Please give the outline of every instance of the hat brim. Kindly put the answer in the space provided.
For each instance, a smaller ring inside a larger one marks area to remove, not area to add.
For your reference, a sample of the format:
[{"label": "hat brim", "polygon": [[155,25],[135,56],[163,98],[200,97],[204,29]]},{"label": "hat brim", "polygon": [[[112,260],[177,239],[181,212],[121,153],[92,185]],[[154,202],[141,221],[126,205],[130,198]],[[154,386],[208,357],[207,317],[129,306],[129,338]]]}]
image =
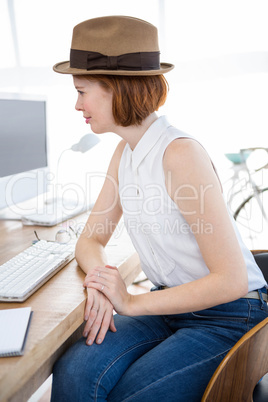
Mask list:
[{"label": "hat brim", "polygon": [[167,63],[160,63],[160,69],[156,70],[145,70],[135,71],[129,70],[131,71],[125,70],[90,70],[74,68],[70,68],[70,62],[68,61],[58,63],[53,66],[53,70],[58,73],[64,74],[81,75],[92,75],[96,74],[105,75],[114,75],[137,76],[147,76],[164,74],[170,71],[174,68],[174,65]]}]

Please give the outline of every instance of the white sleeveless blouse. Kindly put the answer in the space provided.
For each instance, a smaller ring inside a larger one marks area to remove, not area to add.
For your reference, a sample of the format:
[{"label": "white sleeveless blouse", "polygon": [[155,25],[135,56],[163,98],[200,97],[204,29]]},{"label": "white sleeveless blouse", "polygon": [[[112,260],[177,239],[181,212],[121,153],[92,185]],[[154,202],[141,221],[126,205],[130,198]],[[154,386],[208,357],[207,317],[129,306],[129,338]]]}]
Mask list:
[{"label": "white sleeveless blouse", "polygon": [[[172,287],[198,279],[207,275],[209,271],[202,256],[194,235],[195,232],[211,233],[212,229],[209,224],[201,220],[190,227],[174,202],[169,196],[166,187],[162,161],[165,150],[172,141],[179,138],[194,138],[171,126],[163,115],[155,121],[149,128],[138,143],[133,151],[128,144],[124,147],[119,167],[119,189],[120,199],[123,210],[124,222],[140,259],[142,269],[153,284]],[[246,262],[248,273],[249,291],[261,288],[267,284],[251,253],[244,244],[231,215],[236,234]]]}]

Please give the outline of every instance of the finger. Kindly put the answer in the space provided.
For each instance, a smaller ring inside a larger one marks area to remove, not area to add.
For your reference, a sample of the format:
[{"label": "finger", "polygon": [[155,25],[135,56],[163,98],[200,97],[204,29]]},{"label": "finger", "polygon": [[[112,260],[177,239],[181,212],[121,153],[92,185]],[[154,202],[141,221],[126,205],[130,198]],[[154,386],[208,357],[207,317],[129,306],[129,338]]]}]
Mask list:
[{"label": "finger", "polygon": [[103,277],[107,278],[112,276],[110,275],[114,275],[113,271],[117,271],[117,268],[115,267],[110,266],[106,266],[104,267],[99,267],[95,268],[89,272],[85,278],[85,282],[91,278],[94,277]]},{"label": "finger", "polygon": [[107,275],[105,275],[105,273],[98,271],[97,272],[91,273],[91,275],[86,278],[83,285],[84,287],[88,287],[88,283],[93,282],[101,283],[105,280],[107,280]]},{"label": "finger", "polygon": [[116,270],[117,270],[119,269],[115,266],[105,265],[105,267]]},{"label": "finger", "polygon": [[98,290],[100,290],[102,287],[103,286],[109,287],[112,281],[112,278],[107,278],[103,276],[93,276],[87,280],[86,283],[86,288],[93,287],[92,284],[95,283],[101,286],[96,287],[98,288],[94,287],[94,288]]},{"label": "finger", "polygon": [[94,269],[87,273],[87,275],[85,277],[83,285],[85,288],[85,282],[92,274],[96,275],[94,274],[98,273],[101,269],[102,268],[104,267],[96,266]]},{"label": "finger", "polygon": [[94,304],[94,296],[90,293],[90,289],[86,289],[88,290],[87,292],[88,294],[85,308],[84,315],[84,320],[86,321],[88,320],[91,309]]},{"label": "finger", "polygon": [[84,313],[84,319],[86,322],[89,318],[89,317],[91,310],[91,304],[87,303],[86,303],[86,305]]},{"label": "finger", "polygon": [[108,284],[106,285],[100,282],[89,282],[87,285],[88,288],[92,288],[97,290],[103,294],[109,299],[108,295],[109,293],[109,288]]},{"label": "finger", "polygon": [[97,335],[101,327],[103,316],[103,314],[98,314],[98,315],[95,320],[88,334],[87,340],[86,343],[91,346],[96,339],[96,343],[98,343]]},{"label": "finger", "polygon": [[[107,311],[106,311],[104,315],[100,330],[97,336],[97,338],[96,343],[101,344],[103,341],[105,337],[108,330],[109,330],[111,318],[111,312]],[[115,332],[114,330],[113,332]]]},{"label": "finger", "polygon": [[93,326],[95,322],[98,315],[98,312],[96,308],[90,310],[89,316],[87,320],[84,328],[83,335],[85,337],[87,337]]},{"label": "finger", "polygon": [[110,321],[109,329],[113,332],[116,332],[117,330],[115,326],[113,314],[112,317]]}]

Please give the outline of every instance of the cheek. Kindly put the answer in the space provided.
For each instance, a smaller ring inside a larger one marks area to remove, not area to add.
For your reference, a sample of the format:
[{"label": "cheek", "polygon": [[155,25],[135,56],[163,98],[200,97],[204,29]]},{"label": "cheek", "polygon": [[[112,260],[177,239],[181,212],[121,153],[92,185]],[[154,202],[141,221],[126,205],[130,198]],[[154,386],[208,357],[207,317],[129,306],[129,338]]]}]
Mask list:
[{"label": "cheek", "polygon": [[90,109],[90,105],[93,103],[86,99],[83,99],[83,109],[87,111],[88,110]]},{"label": "cheek", "polygon": [[108,117],[111,118],[113,118],[112,103],[109,103],[106,108],[106,112]]},{"label": "cheek", "polygon": [[111,97],[107,98],[108,97],[104,98],[103,98],[99,105],[101,110],[102,110],[102,113],[104,113],[106,117],[110,117],[109,118],[113,117],[112,106],[112,99]]}]

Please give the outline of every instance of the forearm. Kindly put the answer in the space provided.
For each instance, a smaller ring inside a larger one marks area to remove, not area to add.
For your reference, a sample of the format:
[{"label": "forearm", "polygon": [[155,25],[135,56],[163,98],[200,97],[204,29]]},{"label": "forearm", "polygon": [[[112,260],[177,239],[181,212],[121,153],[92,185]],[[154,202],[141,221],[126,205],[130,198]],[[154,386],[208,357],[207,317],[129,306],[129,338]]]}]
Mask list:
[{"label": "forearm", "polygon": [[[84,319],[86,323],[84,328],[83,335],[86,339],[86,343],[91,346],[94,341],[100,345],[104,339],[109,328],[114,333],[116,330],[113,319],[113,306],[107,298],[102,293],[97,290],[91,289],[87,289],[87,299],[84,314]],[[99,266],[104,267],[107,263],[106,256],[103,245],[93,238],[86,238],[81,236],[77,242],[76,251],[76,260],[83,271],[88,274],[95,268]]]},{"label": "forearm", "polygon": [[244,296],[247,292],[247,278],[242,278],[236,282],[233,277],[231,282],[228,278],[218,274],[214,273],[192,282],[168,289],[137,295],[131,295],[127,305],[127,309],[123,314],[132,316],[143,315],[154,315],[179,314],[206,309],[214,306],[232,301]]},{"label": "forearm", "polygon": [[77,243],[76,247],[75,256],[78,263],[81,268],[86,274],[92,269],[97,266],[105,266],[107,263],[107,259],[106,254],[104,248],[98,241],[93,238],[88,239],[81,236]]}]

